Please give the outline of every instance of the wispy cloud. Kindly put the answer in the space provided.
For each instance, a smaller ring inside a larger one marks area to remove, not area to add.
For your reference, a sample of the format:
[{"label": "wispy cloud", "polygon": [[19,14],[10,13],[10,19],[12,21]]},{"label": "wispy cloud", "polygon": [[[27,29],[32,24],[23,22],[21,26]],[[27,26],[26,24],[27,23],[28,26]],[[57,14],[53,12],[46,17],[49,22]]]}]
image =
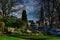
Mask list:
[{"label": "wispy cloud", "polygon": [[[16,13],[22,13],[22,11],[24,9],[24,7],[26,7],[27,17],[28,17],[28,21],[29,19],[33,19],[34,20],[37,19],[37,17],[39,15],[39,11],[40,11],[40,3],[41,1],[40,0],[16,0],[16,4],[19,4],[12,8],[13,9],[16,10]],[[24,5],[25,5],[25,6]],[[18,10],[18,11],[17,11]],[[37,15],[36,14],[37,14]],[[36,15],[36,16],[35,16]]]}]

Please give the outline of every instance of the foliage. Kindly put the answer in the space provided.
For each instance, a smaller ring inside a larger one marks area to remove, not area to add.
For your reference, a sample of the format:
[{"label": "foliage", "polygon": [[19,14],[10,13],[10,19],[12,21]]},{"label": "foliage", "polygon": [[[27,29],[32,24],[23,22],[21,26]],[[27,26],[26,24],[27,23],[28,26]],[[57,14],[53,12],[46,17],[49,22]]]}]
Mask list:
[{"label": "foliage", "polygon": [[39,19],[40,23],[43,23],[44,21],[44,11],[42,6],[40,12],[41,12],[40,15],[40,21]]},{"label": "foliage", "polygon": [[[0,4],[3,16],[7,16],[7,14],[9,14],[13,5],[13,0],[0,0],[0,2],[1,6]],[[5,11],[9,10],[8,11],[8,12]]]},{"label": "foliage", "polygon": [[0,22],[1,22],[3,17],[0,15]]},{"label": "foliage", "polygon": [[1,21],[5,22],[5,26],[8,27],[17,27],[18,28],[24,26],[24,22],[23,21],[19,19],[15,19],[14,17],[3,17],[5,18],[0,18],[0,22]]},{"label": "foliage", "polygon": [[13,23],[14,25],[12,26],[17,26],[18,28],[24,26],[24,22],[21,20],[15,20],[17,21]]},{"label": "foliage", "polygon": [[26,10],[23,10],[22,15],[22,20],[25,22],[27,22],[27,19]]}]

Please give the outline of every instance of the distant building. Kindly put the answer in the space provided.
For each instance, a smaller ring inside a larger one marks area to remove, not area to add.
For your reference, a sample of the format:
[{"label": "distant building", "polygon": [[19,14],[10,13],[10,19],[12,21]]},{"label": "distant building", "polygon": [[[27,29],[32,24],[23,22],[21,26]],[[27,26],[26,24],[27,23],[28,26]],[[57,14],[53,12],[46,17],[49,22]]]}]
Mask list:
[{"label": "distant building", "polygon": [[29,27],[32,23],[33,24],[37,26],[39,26],[39,21],[30,20],[28,21],[28,25]]},{"label": "distant building", "polygon": [[28,26],[30,26],[31,22],[33,25],[34,21],[33,20],[29,20],[28,22]]}]

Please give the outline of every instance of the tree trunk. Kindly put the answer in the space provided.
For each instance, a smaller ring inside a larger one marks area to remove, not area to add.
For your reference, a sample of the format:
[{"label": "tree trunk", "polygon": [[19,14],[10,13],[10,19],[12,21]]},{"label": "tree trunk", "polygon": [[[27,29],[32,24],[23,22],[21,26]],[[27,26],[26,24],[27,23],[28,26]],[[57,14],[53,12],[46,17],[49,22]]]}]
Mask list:
[{"label": "tree trunk", "polygon": [[3,10],[3,17],[6,17],[6,10]]}]

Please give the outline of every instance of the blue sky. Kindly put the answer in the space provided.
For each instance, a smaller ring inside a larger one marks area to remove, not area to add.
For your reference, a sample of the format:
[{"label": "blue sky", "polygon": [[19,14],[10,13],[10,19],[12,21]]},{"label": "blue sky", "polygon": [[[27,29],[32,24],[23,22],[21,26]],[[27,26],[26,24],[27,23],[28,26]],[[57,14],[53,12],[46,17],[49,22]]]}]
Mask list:
[{"label": "blue sky", "polygon": [[[19,9],[19,8],[23,9],[26,8],[26,11],[28,20],[38,20],[39,18],[38,19],[40,12],[40,5],[41,1],[39,0],[15,0],[16,3],[15,8]],[[17,14],[18,12],[19,11],[16,12]],[[21,11],[23,10],[18,10]],[[20,5],[20,6],[19,7],[19,5]],[[19,15],[20,14],[18,14],[18,15]]]},{"label": "blue sky", "polygon": [[[41,8],[40,10],[41,6],[43,6],[45,7],[43,11],[44,11],[44,15],[46,19],[47,17],[49,20],[48,11],[48,6],[47,8],[48,2],[49,0],[14,0],[16,3],[14,7],[11,8],[17,11],[13,12],[13,15],[15,12],[15,16],[20,17],[21,17],[22,13],[22,12],[25,8],[26,12],[28,21],[29,20],[39,20],[40,18],[39,19],[40,13]],[[52,11],[53,7],[53,4],[50,2],[49,2],[50,10],[51,13],[53,10]],[[54,12],[53,14],[56,16],[56,9],[54,9]],[[44,6],[44,1],[46,2]]]},{"label": "blue sky", "polygon": [[[38,20],[39,13],[40,9],[40,0],[25,0],[24,3],[26,7],[27,14],[28,20]],[[36,16],[36,14],[37,14],[37,15]]]}]

